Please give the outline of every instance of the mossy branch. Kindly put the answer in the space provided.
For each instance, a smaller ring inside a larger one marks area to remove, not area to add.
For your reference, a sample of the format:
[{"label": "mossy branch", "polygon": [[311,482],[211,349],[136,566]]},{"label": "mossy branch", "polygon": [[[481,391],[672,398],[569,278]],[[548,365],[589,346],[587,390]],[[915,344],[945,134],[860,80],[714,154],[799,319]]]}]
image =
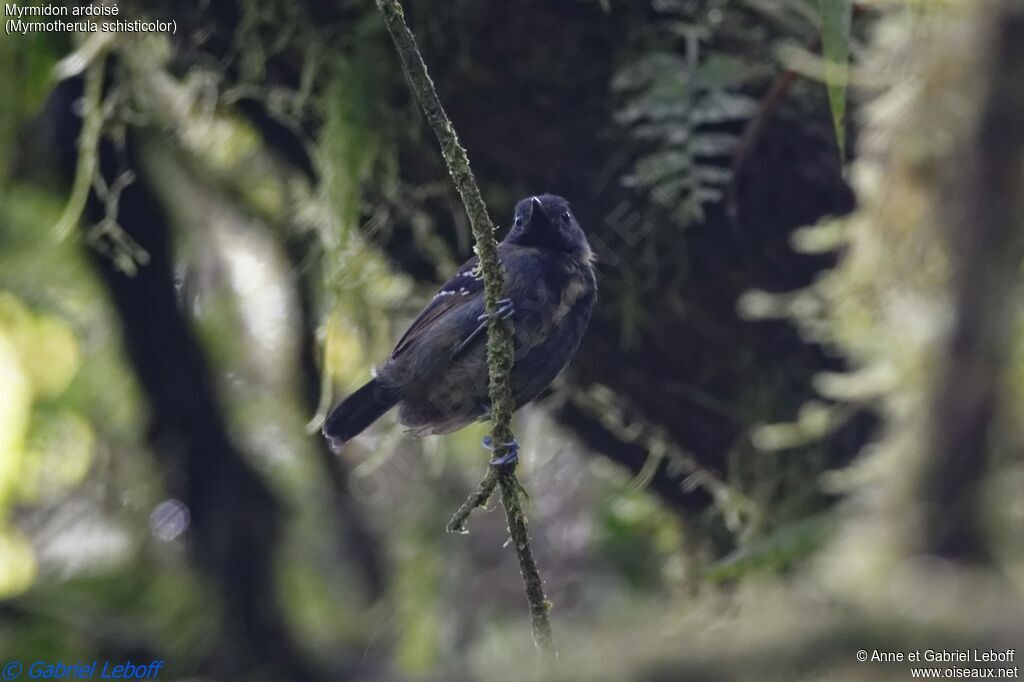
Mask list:
[{"label": "mossy branch", "polygon": [[467,499],[453,515],[446,528],[449,533],[464,533],[468,532],[466,525],[469,516],[475,509],[484,507],[491,497],[498,483],[498,473],[496,467],[491,466],[474,492],[469,495]]},{"label": "mossy branch", "polygon": [[[377,0],[377,5],[400,57],[407,79],[439,142],[444,159],[469,217],[483,279],[486,311],[490,316],[487,333],[487,355],[494,458],[501,458],[514,438],[511,426],[511,416],[515,406],[509,377],[515,357],[511,322],[497,318],[498,302],[503,297],[504,280],[494,235],[495,229],[472,173],[466,152],[443,108],[411,31],[405,21],[403,8],[398,0]],[[521,489],[513,467],[490,467],[480,485],[449,523],[448,531],[464,531],[466,520],[473,509],[486,505],[495,487],[499,487],[513,546],[517,554],[530,607],[534,639],[541,652],[552,658],[556,655],[548,613],[551,606],[544,594],[542,581],[532,553],[525,514],[522,508]]]},{"label": "mossy branch", "polygon": [[85,209],[96,171],[99,145],[104,123],[102,96],[105,67],[105,55],[100,55],[87,67],[84,79],[85,83],[81,106],[83,123],[78,143],[78,154],[74,179],[70,197],[58,222],[53,229],[54,236],[59,240],[66,238],[77,225]]}]

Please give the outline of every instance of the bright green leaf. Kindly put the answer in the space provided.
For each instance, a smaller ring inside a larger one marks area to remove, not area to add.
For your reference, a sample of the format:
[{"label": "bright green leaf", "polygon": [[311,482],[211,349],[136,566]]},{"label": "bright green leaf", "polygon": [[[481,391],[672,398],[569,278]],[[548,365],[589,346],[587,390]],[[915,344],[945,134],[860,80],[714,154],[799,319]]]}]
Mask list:
[{"label": "bright green leaf", "polygon": [[845,158],[846,99],[850,36],[852,19],[853,0],[818,0],[821,17],[821,33],[822,51],[825,62],[824,72],[831,112],[841,158]]}]

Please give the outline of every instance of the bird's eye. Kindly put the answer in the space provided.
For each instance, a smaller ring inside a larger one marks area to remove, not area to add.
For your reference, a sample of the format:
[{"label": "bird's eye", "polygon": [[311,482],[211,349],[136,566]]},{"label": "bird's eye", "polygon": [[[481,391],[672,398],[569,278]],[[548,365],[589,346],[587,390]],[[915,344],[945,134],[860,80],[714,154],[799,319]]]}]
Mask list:
[{"label": "bird's eye", "polygon": [[515,217],[514,224],[516,227],[521,227],[523,223],[523,219],[524,220],[522,215],[519,215]]},{"label": "bird's eye", "polygon": [[565,222],[569,222],[571,218],[569,211],[564,211],[561,216],[561,219]]}]

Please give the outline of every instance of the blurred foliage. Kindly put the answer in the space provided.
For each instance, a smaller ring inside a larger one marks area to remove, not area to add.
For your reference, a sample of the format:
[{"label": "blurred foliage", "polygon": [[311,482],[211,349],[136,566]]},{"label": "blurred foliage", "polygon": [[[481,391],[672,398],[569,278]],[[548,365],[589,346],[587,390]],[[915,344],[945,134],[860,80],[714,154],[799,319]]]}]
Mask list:
[{"label": "blurred foliage", "polygon": [[[638,349],[658,324],[651,316],[655,301],[677,291],[684,300],[693,287],[690,277],[705,267],[690,241],[671,228],[705,227],[741,229],[736,215],[740,178],[772,120],[786,116],[813,120],[826,105],[820,63],[807,82],[788,83],[792,50],[806,56],[816,49],[821,22],[816,3],[805,0],[709,2],[661,0],[651,3],[649,21],[629,32],[610,77],[613,128],[606,133],[622,139],[611,157],[617,183],[626,190],[623,202],[603,216],[608,228],[600,228],[599,257],[608,257],[613,275],[602,282],[603,305],[617,320],[623,350]],[[719,321],[698,319],[695,323],[712,327]],[[687,315],[697,317],[701,312],[688,305]],[[737,248],[737,262],[742,263],[742,248]]]},{"label": "blurred foliage", "polygon": [[714,564],[705,574],[706,578],[715,581],[733,581],[755,572],[781,573],[795,566],[821,548],[834,524],[830,517],[810,517],[781,525],[772,532],[739,549]]},{"label": "blurred foliage", "polygon": [[656,589],[666,582],[680,576],[672,576],[672,563],[681,559],[678,555],[683,543],[680,526],[670,514],[653,502],[650,496],[628,489],[625,493],[608,497],[597,514],[598,532],[594,542],[606,559],[619,571],[632,587],[640,591]]},{"label": "blurred foliage", "polygon": [[[13,505],[53,499],[80,482],[88,472],[93,454],[93,435],[90,425],[62,399],[81,364],[79,343],[69,324],[57,315],[33,312],[14,293],[0,288],[0,363],[3,389],[0,399],[0,542],[5,548],[0,554],[0,597],[23,592],[32,582],[36,569],[33,552],[22,533],[9,523]],[[2,251],[6,262],[25,256],[11,230],[5,230]],[[26,210],[26,203],[15,196],[8,199],[2,220],[9,225],[18,222],[18,209]],[[3,268],[5,275],[1,287],[17,285],[16,270]]]},{"label": "blurred foliage", "polygon": [[[0,158],[9,159],[13,156],[14,141],[30,117],[36,114],[41,108],[54,82],[51,70],[68,46],[64,36],[49,34],[35,33],[21,39],[0,41],[0,67],[6,75],[0,85]],[[6,182],[11,171],[11,166],[6,163],[0,173],[0,182]]]},{"label": "blurred foliage", "polygon": [[631,174],[623,178],[624,184],[649,191],[656,203],[666,207],[683,226],[704,220],[704,204],[720,202],[732,176],[727,163],[740,146],[740,135],[725,125],[748,120],[758,109],[757,100],[741,92],[741,87],[765,74],[765,69],[748,58],[703,48],[705,41],[711,42],[713,26],[723,24],[722,8],[709,10],[703,24],[694,24],[691,17],[672,14],[663,29],[674,39],[686,42],[684,54],[673,50],[649,51],[619,70],[612,83],[614,89],[622,92],[627,103],[616,113],[616,122],[629,128],[634,139],[656,150],[639,157]]},{"label": "blurred foliage", "polygon": [[[640,92],[631,96],[629,105],[617,113],[618,123],[632,126],[632,135],[639,140],[650,140],[658,145],[659,150],[638,160],[632,175],[624,177],[625,184],[649,189],[659,204],[671,208],[682,225],[703,220],[703,204],[721,201],[724,189],[732,177],[728,169],[707,162],[708,159],[729,159],[737,150],[741,139],[734,134],[712,131],[711,126],[745,120],[757,111],[757,103],[752,98],[730,91],[750,78],[753,67],[726,56],[714,56],[699,65],[689,64],[686,57],[669,53],[653,53],[621,70],[613,84],[620,90]],[[680,74],[686,74],[681,84]]]},{"label": "blurred foliage", "polygon": [[[808,289],[778,296],[753,291],[740,305],[752,317],[782,316],[794,320],[807,338],[836,348],[851,362],[848,373],[821,373],[814,385],[825,401],[814,406],[816,426],[801,418],[801,430],[812,439],[854,406],[868,406],[885,417],[881,437],[850,467],[829,473],[822,482],[828,489],[848,496],[847,515],[819,560],[827,584],[877,608],[892,608],[889,593],[879,589],[906,567],[907,556],[921,547],[923,510],[918,500],[920,478],[928,458],[927,446],[937,366],[946,347],[952,317],[951,244],[948,228],[950,184],[975,135],[984,87],[986,21],[982,6],[951,3],[889,14],[874,29],[873,43],[854,76],[879,85],[862,109],[863,129],[858,158],[851,171],[861,207],[849,219],[827,221],[794,235],[794,245],[803,251],[842,250],[839,264]],[[1005,394],[994,429],[998,468],[986,475],[985,514],[1000,530],[987,540],[1005,562],[996,569],[1021,584],[1019,531],[1009,531],[1023,521],[1020,489],[1010,490],[1008,482],[1021,480],[1020,433],[1014,425],[1019,395],[1019,353],[1006,370]],[[933,578],[922,565],[918,578],[928,585]],[[962,625],[968,629],[976,616],[963,615]],[[1020,322],[1012,323],[1019,338]]]},{"label": "blurred foliage", "polygon": [[[773,52],[778,45],[806,42],[818,23],[827,39],[827,59],[844,64],[849,38],[850,2],[822,2],[823,14],[803,0],[695,3],[689,0],[663,0],[654,3],[657,18],[630,48],[637,56],[618,69],[611,85],[624,103],[614,116],[617,123],[628,128],[640,150],[631,172],[622,177],[624,185],[642,190],[682,226],[704,222],[706,206],[721,203],[734,180],[733,159],[744,155],[752,120],[762,116],[760,97],[777,71],[769,65],[778,59]],[[845,83],[835,84],[831,69],[827,74],[834,116],[843,116],[840,103],[845,107]],[[841,22],[843,5],[847,9],[846,23]]]}]

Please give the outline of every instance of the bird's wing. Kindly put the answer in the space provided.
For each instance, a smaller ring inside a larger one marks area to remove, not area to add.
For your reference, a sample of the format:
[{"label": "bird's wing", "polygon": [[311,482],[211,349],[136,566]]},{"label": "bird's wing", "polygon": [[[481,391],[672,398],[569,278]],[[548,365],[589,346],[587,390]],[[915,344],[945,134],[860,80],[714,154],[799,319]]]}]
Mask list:
[{"label": "bird's wing", "polygon": [[[418,338],[451,313],[463,309],[467,306],[479,307],[482,313],[483,283],[478,268],[478,258],[474,256],[461,267],[457,274],[450,279],[438,292],[433,299],[413,322],[396,344],[391,355],[392,359],[397,358],[411,346]],[[474,325],[465,331],[466,338],[473,333],[476,324],[474,316]]]}]

